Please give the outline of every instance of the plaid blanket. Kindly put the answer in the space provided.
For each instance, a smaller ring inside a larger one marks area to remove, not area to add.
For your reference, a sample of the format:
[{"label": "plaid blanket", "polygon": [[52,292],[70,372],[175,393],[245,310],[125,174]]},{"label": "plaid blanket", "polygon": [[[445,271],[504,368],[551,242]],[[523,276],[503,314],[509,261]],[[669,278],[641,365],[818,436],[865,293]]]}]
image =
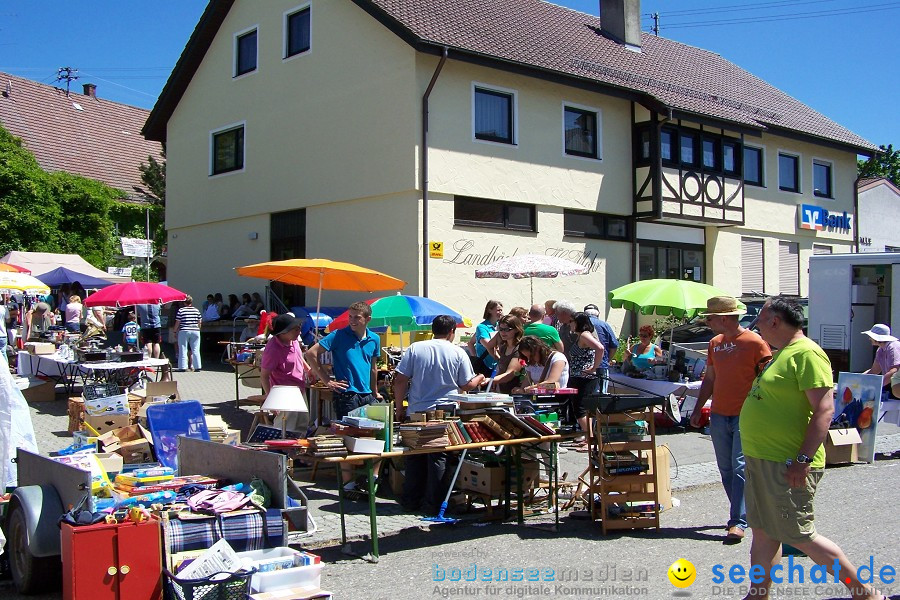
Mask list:
[{"label": "plaid blanket", "polygon": [[267,509],[264,523],[262,513],[245,514],[226,517],[220,515],[202,519],[182,521],[176,518],[169,519],[165,526],[165,536],[168,546],[168,551],[172,553],[209,548],[223,536],[236,551],[244,551],[283,546],[286,534],[281,509]]}]

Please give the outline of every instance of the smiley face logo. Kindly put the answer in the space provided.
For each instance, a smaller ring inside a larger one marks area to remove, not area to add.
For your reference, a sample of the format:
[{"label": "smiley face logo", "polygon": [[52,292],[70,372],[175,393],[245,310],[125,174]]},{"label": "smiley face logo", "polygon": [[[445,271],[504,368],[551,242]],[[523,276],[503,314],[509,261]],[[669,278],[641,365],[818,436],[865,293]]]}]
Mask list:
[{"label": "smiley face logo", "polygon": [[695,581],[697,572],[693,564],[688,560],[681,558],[674,562],[669,568],[667,572],[668,577],[673,586],[680,588],[687,588]]}]

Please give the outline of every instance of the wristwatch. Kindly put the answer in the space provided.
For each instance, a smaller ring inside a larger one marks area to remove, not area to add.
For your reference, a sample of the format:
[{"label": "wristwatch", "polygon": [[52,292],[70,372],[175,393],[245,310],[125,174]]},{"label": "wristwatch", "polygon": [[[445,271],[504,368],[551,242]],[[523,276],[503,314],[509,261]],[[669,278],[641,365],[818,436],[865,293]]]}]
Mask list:
[{"label": "wristwatch", "polygon": [[799,464],[810,464],[812,460],[809,456],[801,453],[797,455],[796,459],[789,459],[791,458],[786,459],[785,464],[788,468],[795,462]]}]

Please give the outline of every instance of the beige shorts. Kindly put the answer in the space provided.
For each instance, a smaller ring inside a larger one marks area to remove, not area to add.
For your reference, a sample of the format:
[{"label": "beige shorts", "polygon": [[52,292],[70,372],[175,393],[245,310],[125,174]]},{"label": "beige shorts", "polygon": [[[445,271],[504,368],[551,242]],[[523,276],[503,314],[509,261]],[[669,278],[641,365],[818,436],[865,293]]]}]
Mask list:
[{"label": "beige shorts", "polygon": [[816,487],[824,472],[824,469],[811,469],[806,479],[806,485],[802,488],[790,488],[785,477],[787,466],[783,463],[745,456],[745,474],[746,478],[745,495],[746,510],[748,525],[754,529],[760,529],[773,539],[793,545],[805,543],[814,540],[817,535],[814,523],[813,503]]}]

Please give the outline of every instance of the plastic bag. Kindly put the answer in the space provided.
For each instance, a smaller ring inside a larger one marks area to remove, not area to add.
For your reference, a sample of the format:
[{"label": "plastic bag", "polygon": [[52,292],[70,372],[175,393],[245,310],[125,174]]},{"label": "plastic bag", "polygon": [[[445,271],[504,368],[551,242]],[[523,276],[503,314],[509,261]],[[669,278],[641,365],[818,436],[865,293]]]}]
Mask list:
[{"label": "plastic bag", "polygon": [[16,449],[20,448],[38,454],[38,447],[28,405],[21,391],[17,387],[5,361],[0,358],[0,490],[4,490],[8,487],[17,487],[17,470],[16,465],[12,460],[16,455]]},{"label": "plastic bag", "polygon": [[250,503],[250,496],[237,492],[222,490],[203,490],[188,498],[187,502],[192,511],[210,514],[208,513],[218,514],[237,510],[244,507]]}]

